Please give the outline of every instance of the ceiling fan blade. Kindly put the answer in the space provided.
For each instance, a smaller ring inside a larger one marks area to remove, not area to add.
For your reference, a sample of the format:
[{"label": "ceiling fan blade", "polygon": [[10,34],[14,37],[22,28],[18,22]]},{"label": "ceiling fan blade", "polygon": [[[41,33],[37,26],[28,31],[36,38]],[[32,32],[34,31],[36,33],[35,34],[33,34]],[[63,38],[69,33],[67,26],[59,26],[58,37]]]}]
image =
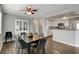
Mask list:
[{"label": "ceiling fan blade", "polygon": [[27,11],[25,10],[18,10],[21,11]]},{"label": "ceiling fan blade", "polygon": [[32,9],[30,7],[26,7],[26,10],[30,12]]},{"label": "ceiling fan blade", "polygon": [[28,10],[28,7],[25,7],[26,10]]},{"label": "ceiling fan blade", "polygon": [[31,10],[36,12],[38,10],[36,9]]},{"label": "ceiling fan blade", "polygon": [[34,14],[36,13],[32,12],[30,13]]}]

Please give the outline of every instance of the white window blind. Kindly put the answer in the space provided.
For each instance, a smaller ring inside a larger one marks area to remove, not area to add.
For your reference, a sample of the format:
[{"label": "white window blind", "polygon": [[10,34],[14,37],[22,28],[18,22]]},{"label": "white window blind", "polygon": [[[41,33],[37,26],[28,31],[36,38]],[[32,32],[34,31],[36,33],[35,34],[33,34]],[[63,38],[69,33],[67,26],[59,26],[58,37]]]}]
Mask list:
[{"label": "white window blind", "polygon": [[1,33],[1,18],[2,20],[1,15],[1,11],[0,14],[0,35]]}]

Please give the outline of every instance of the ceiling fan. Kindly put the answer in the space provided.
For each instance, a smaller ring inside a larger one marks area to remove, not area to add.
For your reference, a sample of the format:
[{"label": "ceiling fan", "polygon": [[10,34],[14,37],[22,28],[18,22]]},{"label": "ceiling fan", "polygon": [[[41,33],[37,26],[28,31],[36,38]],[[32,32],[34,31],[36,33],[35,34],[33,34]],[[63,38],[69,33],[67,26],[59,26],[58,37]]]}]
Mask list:
[{"label": "ceiling fan", "polygon": [[37,11],[38,10],[31,7],[33,6],[27,6],[29,7],[24,7],[26,8],[19,11],[25,11],[25,14],[33,14],[34,15]]}]

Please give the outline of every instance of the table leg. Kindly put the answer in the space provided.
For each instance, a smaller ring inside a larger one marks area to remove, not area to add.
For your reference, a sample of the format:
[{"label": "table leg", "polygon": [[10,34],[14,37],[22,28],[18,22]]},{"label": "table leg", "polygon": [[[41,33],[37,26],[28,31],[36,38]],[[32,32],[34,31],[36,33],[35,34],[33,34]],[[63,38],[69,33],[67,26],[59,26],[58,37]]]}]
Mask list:
[{"label": "table leg", "polygon": [[31,53],[30,48],[30,44],[28,44],[28,54],[30,54]]}]

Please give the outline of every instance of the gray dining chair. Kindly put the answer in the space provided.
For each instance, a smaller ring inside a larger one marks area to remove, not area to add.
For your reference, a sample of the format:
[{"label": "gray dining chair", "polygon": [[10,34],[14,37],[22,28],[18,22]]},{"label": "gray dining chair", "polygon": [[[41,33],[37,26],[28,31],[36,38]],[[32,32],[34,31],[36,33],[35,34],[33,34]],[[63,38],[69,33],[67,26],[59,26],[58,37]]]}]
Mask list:
[{"label": "gray dining chair", "polygon": [[19,52],[22,54],[23,52],[23,54],[29,51],[27,51],[28,45],[24,40],[20,39],[21,40],[18,40],[20,47],[19,46],[20,50]]},{"label": "gray dining chair", "polygon": [[12,42],[12,36],[13,38],[12,33],[11,31],[7,32],[6,31],[4,38],[5,38],[5,42],[7,42],[7,40],[11,40]]},{"label": "gray dining chair", "polygon": [[33,50],[33,54],[35,51],[36,53],[40,53],[41,48],[42,50],[42,51],[45,55],[45,46],[47,39],[43,38],[44,39],[39,39],[38,44],[33,46],[32,45]]},{"label": "gray dining chair", "polygon": [[15,53],[22,54],[23,53],[24,55],[24,53],[28,51],[26,51],[27,47],[28,47],[26,42],[18,35],[17,34],[16,41],[16,48],[17,52]]}]

